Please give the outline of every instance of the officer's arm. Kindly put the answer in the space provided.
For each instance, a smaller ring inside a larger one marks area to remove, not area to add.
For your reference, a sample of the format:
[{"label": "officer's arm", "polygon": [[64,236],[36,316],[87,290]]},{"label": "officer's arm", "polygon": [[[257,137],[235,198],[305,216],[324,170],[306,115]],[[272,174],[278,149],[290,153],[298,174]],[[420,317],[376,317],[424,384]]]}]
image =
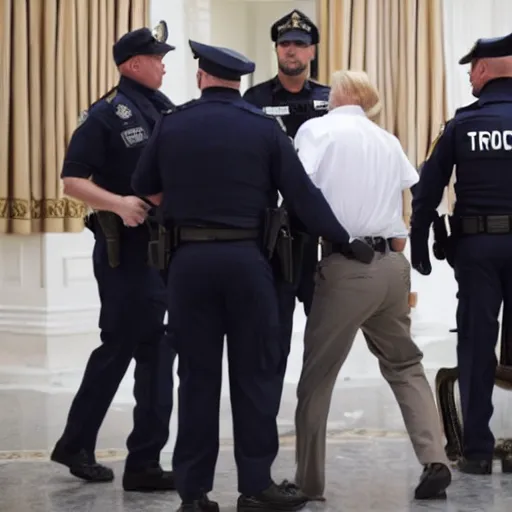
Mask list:
[{"label": "officer's arm", "polygon": [[90,180],[94,173],[105,166],[110,134],[108,127],[100,120],[90,115],[73,133],[65,155],[61,176],[64,187],[64,194],[84,202],[94,209],[117,212],[122,201],[122,197],[101,188]]},{"label": "officer's arm", "polygon": [[436,215],[436,210],[441,201],[445,187],[449,184],[455,162],[455,154],[454,149],[455,145],[454,122],[449,122],[446,127],[435,146],[429,158],[422,165],[418,183],[414,186],[413,191],[411,229],[419,233],[428,234],[428,230]]},{"label": "officer's arm", "polygon": [[345,244],[349,242],[349,236],[346,230],[341,226],[321,192],[313,183],[307,174],[292,144],[276,122],[274,128],[274,152],[272,162],[272,173],[278,188],[281,193],[286,204],[290,206],[293,212],[313,235],[324,237],[331,242]]},{"label": "officer's arm", "polygon": [[153,204],[157,206],[160,205],[163,196],[162,192],[163,188],[158,161],[158,150],[160,142],[160,131],[163,120],[163,116],[156,124],[152,134],[139,159],[131,180],[131,185],[136,194],[146,198]]}]

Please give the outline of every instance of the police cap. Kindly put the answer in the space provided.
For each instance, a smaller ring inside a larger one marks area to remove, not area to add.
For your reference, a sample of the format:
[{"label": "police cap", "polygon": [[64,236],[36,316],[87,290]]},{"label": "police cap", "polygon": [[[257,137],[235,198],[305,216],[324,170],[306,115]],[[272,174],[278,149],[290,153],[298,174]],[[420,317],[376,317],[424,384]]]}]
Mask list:
[{"label": "police cap", "polygon": [[121,37],[113,46],[113,57],[117,66],[131,58],[138,55],[164,55],[176,48],[166,43],[168,35],[167,26],[164,21],[161,21],[152,31],[147,28],[142,28],[131,31]]},{"label": "police cap", "polygon": [[255,70],[255,63],[236,51],[226,48],[212,46],[189,40],[189,44],[193,54],[194,58],[199,60],[199,68],[208,73],[218,78],[235,81],[239,81],[242,76],[251,73]]},{"label": "police cap", "polygon": [[512,34],[506,35],[508,36],[493,38],[484,38],[478,39],[469,53],[464,56],[459,60],[459,64],[469,64],[473,59],[503,57],[512,55]]},{"label": "police cap", "polygon": [[304,43],[308,45],[314,45],[319,43],[319,31],[313,22],[304,14],[298,10],[294,10],[276,21],[271,28],[271,40],[277,44],[288,41],[295,41]]}]

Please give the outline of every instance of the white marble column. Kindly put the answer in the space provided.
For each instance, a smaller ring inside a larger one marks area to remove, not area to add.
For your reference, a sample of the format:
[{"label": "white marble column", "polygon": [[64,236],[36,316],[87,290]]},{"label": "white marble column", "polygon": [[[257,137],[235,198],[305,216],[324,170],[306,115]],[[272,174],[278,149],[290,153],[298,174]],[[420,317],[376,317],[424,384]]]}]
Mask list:
[{"label": "white marble column", "polygon": [[[50,234],[23,236],[0,235],[0,384],[77,386],[90,351],[99,343],[98,319],[99,309],[99,298],[93,274],[91,257],[93,242],[93,236],[87,230],[79,234]],[[210,32],[210,0],[153,0],[150,14],[152,27],[162,19],[167,21],[169,28],[169,42],[177,48],[166,57],[167,72],[162,89],[175,103],[182,103],[197,95],[195,83],[196,62],[192,58],[188,44],[188,38],[209,42]],[[123,384],[128,387],[132,384],[130,374]]]},{"label": "white marble column", "polygon": [[82,368],[88,353],[98,342],[98,322],[99,300],[91,262],[92,237],[88,231],[80,234],[51,234],[22,236],[14,235],[0,235],[0,383],[48,384],[69,374],[74,375]]}]

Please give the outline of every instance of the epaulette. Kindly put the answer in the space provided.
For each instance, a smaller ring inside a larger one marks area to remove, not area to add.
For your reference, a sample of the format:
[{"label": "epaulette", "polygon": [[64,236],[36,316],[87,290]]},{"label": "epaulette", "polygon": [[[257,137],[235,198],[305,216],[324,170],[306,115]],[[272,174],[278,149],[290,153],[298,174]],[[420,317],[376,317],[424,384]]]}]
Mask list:
[{"label": "epaulette", "polygon": [[90,105],[88,109],[83,110],[80,114],[78,118],[77,127],[84,123],[88,116],[90,109],[103,100],[107,101],[109,103],[114,99],[117,94],[118,90],[118,86],[116,85],[106,93],[99,98]]},{"label": "epaulette", "polygon": [[436,146],[444,132],[446,126],[450,120],[445,123],[442,123],[439,130],[438,134],[433,141],[430,146],[425,159],[423,163],[429,159],[433,152]]},{"label": "epaulette", "polygon": [[[104,96],[105,101],[106,101],[109,103],[116,97],[118,90],[117,86],[115,87],[105,95]],[[103,99],[102,97],[101,99]]]}]

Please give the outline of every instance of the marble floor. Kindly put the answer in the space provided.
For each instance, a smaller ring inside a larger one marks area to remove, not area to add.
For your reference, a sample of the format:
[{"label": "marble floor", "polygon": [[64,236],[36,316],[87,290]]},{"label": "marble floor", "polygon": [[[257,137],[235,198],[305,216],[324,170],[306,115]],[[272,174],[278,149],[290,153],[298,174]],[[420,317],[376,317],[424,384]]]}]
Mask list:
[{"label": "marble floor", "polygon": [[[78,386],[86,359],[86,355],[77,367],[64,366],[46,379],[35,379],[30,364],[6,367],[6,357],[0,357],[0,512],[142,512],[169,511],[177,508],[178,500],[174,494],[141,495],[122,492],[121,481],[126,438],[131,429],[133,404],[133,367],[129,370],[117,394],[100,431],[97,457],[112,464],[118,478],[111,484],[84,484],[68,474],[66,469],[48,461],[49,453],[62,431],[71,401]],[[380,512],[422,511],[487,512],[512,510],[512,475],[502,475],[498,465],[493,476],[476,477],[460,475],[454,470],[454,480],[447,501],[418,503],[411,500],[421,469],[406,437],[399,409],[389,388],[380,375],[377,361],[369,353],[363,338],[359,336],[337,380],[330,409],[327,458],[328,472],[327,504],[313,504],[305,509],[344,512],[367,512],[374,509]],[[412,314],[413,337],[424,353],[424,365],[431,385],[439,368],[455,365],[456,335],[448,331],[454,326],[455,308],[455,289],[451,270],[434,260],[436,280],[413,274],[413,289],[419,293],[419,304]],[[305,320],[299,306],[295,319],[294,334],[279,418],[282,449],[274,467],[275,480],[293,477],[294,459],[294,414],[296,403],[296,388],[302,364],[302,339]],[[232,451],[232,431],[228,385],[225,381],[222,391],[220,425],[221,447],[214,494],[224,510],[233,510],[236,502],[236,477]],[[496,436],[512,436],[512,393],[497,389],[494,395],[495,410],[491,425]],[[170,438],[162,456],[162,464],[169,468],[176,431],[176,414],[172,414]]]},{"label": "marble floor", "polygon": [[[447,500],[427,502],[414,502],[412,495],[420,470],[407,440],[402,437],[352,435],[331,436],[328,447],[326,504],[310,504],[303,510],[333,512],[367,512],[371,510],[382,512],[442,511],[451,512],[504,512],[512,509],[512,479],[510,475],[501,475],[498,465],[493,476],[461,476],[454,470],[454,480],[449,490]],[[44,460],[12,460],[0,462],[0,512],[151,512],[177,510],[179,499],[174,493],[141,494],[124,492],[121,487],[122,461],[113,459],[109,462],[116,472],[116,481],[108,484],[88,484],[78,481],[68,474],[65,469]],[[231,447],[224,446],[220,453],[214,490],[210,497],[218,500],[222,511],[234,511],[237,496],[235,467]],[[291,477],[294,453],[290,444],[285,444],[275,465],[274,478]]]}]

